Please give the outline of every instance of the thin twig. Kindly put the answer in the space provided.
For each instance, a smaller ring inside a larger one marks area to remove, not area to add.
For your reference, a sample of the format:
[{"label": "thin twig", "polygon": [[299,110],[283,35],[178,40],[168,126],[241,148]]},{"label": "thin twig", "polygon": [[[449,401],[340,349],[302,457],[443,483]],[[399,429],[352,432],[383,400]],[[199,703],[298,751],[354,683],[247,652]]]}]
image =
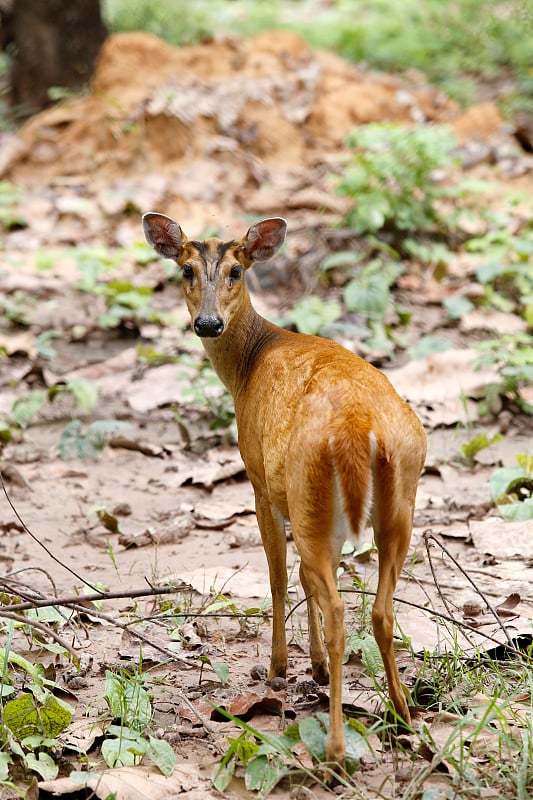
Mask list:
[{"label": "thin twig", "polygon": [[[425,531],[423,535],[428,561],[433,579],[434,584],[440,598],[449,616],[452,617],[453,613],[454,613],[449,604],[447,599],[441,590],[441,588],[436,575],[430,550],[429,541],[430,536],[434,538],[428,531]],[[464,633],[465,637],[471,646],[475,646],[469,637],[467,633]]]},{"label": "thin twig", "polygon": [[51,559],[83,583],[94,591],[98,593],[98,588],[89,582],[67,565],[60,560],[45,544],[41,542],[35,534],[33,534],[20,515],[10,498],[4,482],[1,470],[0,471],[0,484],[4,494],[14,514],[26,533],[31,537],[33,541],[43,549]]},{"label": "thin twig", "polygon": [[512,645],[512,638],[507,628],[502,621],[496,610],[488,600],[486,596],[466,571],[449,551],[443,543],[436,538],[433,534],[426,530],[423,535],[426,542],[430,539],[435,542],[448,557],[480,596],[488,609],[494,617],[505,636],[509,644]]},{"label": "thin twig", "polygon": [[[96,601],[104,601],[114,599],[125,599],[163,595],[175,593],[179,590],[180,586],[167,586],[165,587],[153,587],[146,589],[125,590],[108,592],[109,591],[101,591],[96,593],[84,595],[76,594],[63,597],[44,597],[31,602],[13,604],[4,607],[10,610],[22,611],[34,608],[54,605],[63,606],[68,606],[73,603],[89,602]],[[8,585],[9,579],[0,577],[0,584]],[[16,587],[10,591],[17,591]]]},{"label": "thin twig", "polygon": [[11,620],[24,625],[28,625],[39,630],[46,635],[53,639],[70,653],[73,658],[78,659],[78,653],[68,644],[49,626],[39,621],[31,619],[26,616],[0,610],[0,617]]},{"label": "thin twig", "polygon": [[[177,586],[163,587],[153,587],[149,589],[139,589],[115,591],[86,595],[53,596],[49,597],[42,596],[38,599],[22,603],[12,604],[3,606],[8,610],[18,612],[41,607],[56,606],[65,606],[70,607],[73,603],[90,602],[96,601],[101,602],[113,599],[129,599],[171,594],[188,586],[182,584]],[[269,616],[265,611],[252,614],[242,613],[218,613],[186,612],[180,612],[179,616],[196,617],[244,617],[248,618]],[[0,577],[0,585],[4,585],[9,591],[19,594],[23,593],[8,578]],[[138,621],[164,618],[159,615],[140,618]],[[171,617],[178,614],[165,615]]]}]

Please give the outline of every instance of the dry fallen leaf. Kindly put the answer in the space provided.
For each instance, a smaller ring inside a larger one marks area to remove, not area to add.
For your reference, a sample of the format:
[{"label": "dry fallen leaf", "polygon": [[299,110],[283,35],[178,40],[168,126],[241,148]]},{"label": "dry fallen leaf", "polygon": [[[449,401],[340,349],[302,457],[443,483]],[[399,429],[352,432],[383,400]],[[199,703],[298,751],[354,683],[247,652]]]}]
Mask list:
[{"label": "dry fallen leaf", "polygon": [[[234,716],[240,718],[245,721],[252,719],[256,714],[270,714],[278,716],[284,715],[291,718],[296,716],[294,710],[286,706],[284,695],[279,692],[275,693],[271,690],[267,688],[261,695],[254,692],[246,692],[235,696],[230,701],[220,702],[218,706]],[[210,718],[215,721],[225,721],[227,718],[215,708]]]},{"label": "dry fallen leaf", "polygon": [[[176,796],[202,787],[205,791],[202,798],[209,798],[208,783],[199,776],[198,769],[195,765],[178,764],[170,777],[165,777],[155,769],[143,767],[124,767],[108,770],[87,781],[86,786],[94,792],[94,796],[102,800],[111,795],[117,800],[173,800]],[[48,792],[54,796],[77,794],[80,790],[80,785],[69,778],[63,778],[52,781],[42,781],[38,783],[39,790]]]},{"label": "dry fallen leaf", "polygon": [[469,527],[473,543],[478,552],[485,555],[492,555],[499,559],[518,559],[525,561],[533,560],[533,540],[532,533],[533,525],[531,521],[507,522],[494,517],[483,520],[469,520]]}]

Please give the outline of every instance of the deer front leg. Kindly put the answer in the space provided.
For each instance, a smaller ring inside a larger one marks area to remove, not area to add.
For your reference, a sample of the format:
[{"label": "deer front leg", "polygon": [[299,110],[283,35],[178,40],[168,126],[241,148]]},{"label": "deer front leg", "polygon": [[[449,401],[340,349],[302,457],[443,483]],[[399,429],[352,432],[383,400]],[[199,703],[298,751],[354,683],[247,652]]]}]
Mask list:
[{"label": "deer front leg", "polygon": [[268,563],[273,609],[272,646],[269,679],[276,677],[286,677],[288,656],[285,626],[285,601],[287,592],[286,543],[285,523],[283,517],[273,508],[268,500],[256,492],[256,511],[260,532]]}]

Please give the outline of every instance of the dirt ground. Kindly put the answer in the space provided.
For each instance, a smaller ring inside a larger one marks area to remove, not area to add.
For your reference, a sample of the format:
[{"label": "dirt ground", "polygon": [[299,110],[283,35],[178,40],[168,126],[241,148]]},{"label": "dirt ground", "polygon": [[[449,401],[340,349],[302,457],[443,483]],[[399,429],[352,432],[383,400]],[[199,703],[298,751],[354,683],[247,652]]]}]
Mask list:
[{"label": "dirt ground", "polygon": [[[231,236],[244,232],[247,218],[280,213],[289,219],[288,250],[275,265],[259,272],[252,289],[258,309],[279,318],[297,297],[310,289],[317,261],[329,248],[327,225],[341,214],[344,201],[332,191],[330,176],[343,162],[343,136],[353,125],[370,121],[448,122],[466,150],[484,145],[492,155],[471,167],[479,178],[496,168],[508,188],[533,190],[532,160],[512,149],[510,134],[492,103],[464,111],[417,75],[405,80],[355,67],[329,53],[311,51],[296,35],[277,33],[175,49],[147,34],[114,35],[104,46],[90,93],[43,112],[0,142],[0,173],[19,192],[11,211],[21,219],[3,234],[1,296],[23,306],[24,324],[12,316],[0,321],[0,342],[7,355],[0,363],[0,415],[6,415],[25,393],[83,379],[99,390],[92,414],[81,416],[68,392],[43,402],[34,420],[4,448],[1,461],[7,495],[0,496],[0,559],[4,575],[45,596],[69,596],[94,583],[124,596],[105,603],[104,613],[124,623],[151,616],[138,628],[147,639],[141,645],[131,631],[79,612],[56,630],[79,654],[83,668],[80,676],[64,658],[40,652],[20,630],[14,642],[19,652],[53,665],[77,714],[62,738],[64,758],[76,764],[75,745],[98,762],[98,723],[102,718],[105,671],[140,664],[152,679],[156,724],[175,749],[179,765],[160,797],[252,797],[238,777],[222,796],[207,780],[238,727],[216,715],[208,701],[222,705],[260,731],[280,732],[295,720],[328,707],[328,692],[309,686],[306,624],[297,577],[297,554],[289,538],[290,677],[277,692],[259,677],[270,659],[269,578],[253,507],[253,499],[231,430],[212,431],[213,411],[201,410],[186,391],[198,384],[199,348],[188,330],[180,291],[160,261],[140,266],[135,256],[142,212],[157,209],[178,219],[192,235],[218,225]],[[423,651],[443,653],[456,635],[465,652],[503,640],[501,625],[484,609],[481,594],[495,607],[511,596],[518,598],[506,625],[512,637],[528,631],[533,617],[531,523],[503,523],[491,502],[488,481],[496,466],[513,466],[516,453],[531,451],[531,418],[509,412],[479,424],[476,404],[494,371],[472,371],[473,345],[487,330],[473,319],[451,329],[439,304],[463,279],[465,264],[457,261],[443,284],[421,273],[404,276],[395,291],[413,313],[412,338],[445,330],[457,347],[415,362],[379,360],[395,386],[412,404],[428,430],[429,451],[419,490],[411,550],[397,592],[397,628],[411,643],[397,648],[402,681],[413,687]],[[150,320],[103,330],[97,319],[105,309],[102,296],[80,291],[79,252],[102,245],[123,253],[112,278],[153,289],[153,303],[159,313],[171,313],[180,323],[167,326]],[[375,758],[364,758],[356,783],[371,796],[398,797],[420,767],[418,761],[375,738]],[[366,722],[383,711],[382,697],[355,653],[344,668],[343,698],[347,712]],[[339,582],[346,589],[375,587],[376,557],[345,556]],[[480,431],[506,434],[467,465],[460,456],[460,446]],[[348,633],[359,633],[368,616],[368,599],[345,592]],[[473,603],[482,607],[480,631],[469,635],[432,615],[432,609],[465,620]],[[105,446],[90,458],[75,457],[94,421],[104,421]],[[174,585],[168,597],[132,597],[135,591]],[[229,665],[225,685],[199,656]],[[419,707],[414,723],[440,724],[435,713]],[[52,328],[60,333],[45,357],[40,335]],[[82,425],[69,446],[64,429],[77,417]],[[427,778],[436,787],[449,785],[445,769]],[[297,797],[285,781],[272,794],[280,798]],[[512,330],[513,319],[496,319],[496,334]],[[307,798],[331,796],[331,790],[313,785]],[[138,795],[113,786],[119,797],[144,797],[141,776]],[[205,389],[213,404],[221,400],[218,388]],[[174,662],[154,645],[176,653]],[[185,353],[193,366],[174,361]],[[55,789],[42,785],[37,798]],[[205,615],[215,602],[218,616]]]}]

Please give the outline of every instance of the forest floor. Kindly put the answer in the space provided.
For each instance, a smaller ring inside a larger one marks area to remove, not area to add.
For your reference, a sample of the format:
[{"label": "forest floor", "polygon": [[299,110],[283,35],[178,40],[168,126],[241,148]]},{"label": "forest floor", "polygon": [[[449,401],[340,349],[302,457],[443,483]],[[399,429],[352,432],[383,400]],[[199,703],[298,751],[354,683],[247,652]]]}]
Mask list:
[{"label": "forest floor", "polygon": [[[518,150],[492,102],[464,111],[417,75],[405,80],[360,69],[329,53],[311,51],[296,35],[276,33],[175,49],[144,33],[115,36],[104,47],[90,93],[39,114],[0,142],[4,227],[0,273],[0,416],[8,422],[11,439],[3,448],[1,463],[6,495],[0,496],[0,549],[5,597],[67,597],[100,587],[123,596],[105,601],[98,616],[71,609],[53,630],[78,653],[80,673],[65,655],[41,649],[36,631],[17,625],[11,647],[19,653],[48,667],[74,711],[72,723],[58,736],[56,755],[64,776],[74,767],[108,775],[89,784],[98,797],[248,797],[240,767],[223,795],[208,780],[239,727],[212,708],[220,705],[259,731],[280,735],[288,725],[328,708],[328,691],[310,684],[306,621],[294,547],[289,537],[289,680],[279,688],[265,685],[271,637],[268,575],[249,485],[237,450],[228,402],[202,361],[200,344],[189,332],[181,291],[164,262],[153,260],[142,240],[140,213],[156,209],[177,218],[191,236],[219,227],[229,237],[242,236],[250,219],[280,214],[289,220],[288,247],[274,265],[258,269],[252,284],[255,306],[272,318],[283,319],[301,295],[328,293],[315,279],[321,261],[340,247],[343,231],[334,227],[347,204],[333,189],[331,175],[343,171],[345,133],[357,124],[387,121],[449,123],[459,140],[469,177],[496,182],[485,202],[502,209],[512,193],[515,230],[532,215],[524,198],[533,194],[533,158]],[[451,347],[414,359],[401,347],[395,354],[367,351],[344,331],[338,338],[380,366],[421,417],[430,439],[426,466],[420,482],[411,547],[395,598],[401,680],[411,689],[451,656],[467,660],[507,642],[530,641],[533,615],[531,520],[502,521],[488,484],[496,469],[516,466],[515,455],[531,452],[532,420],[507,398],[481,418],[480,404],[500,378],[495,364],[473,370],[479,340],[525,331],[523,320],[511,312],[475,309],[453,321],[442,301],[473,286],[480,254],[462,251],[447,263],[444,276],[412,260],[393,288],[394,299],[412,315],[405,341],[412,347],[423,337],[444,336]],[[414,732],[393,745],[374,728],[352,782],[336,788],[344,796],[405,797],[451,797],[459,784],[456,750],[472,734],[467,753],[483,797],[502,796],[484,776],[498,737],[477,732],[475,712],[490,703],[492,679],[488,673],[473,696],[458,696],[454,713],[414,698]],[[112,718],[106,701],[106,671],[128,674],[141,672],[153,702],[152,730],[171,743],[179,762],[168,778],[147,766],[107,770],[98,751]],[[369,627],[370,592],[375,588],[377,557],[370,549],[361,555],[345,554],[340,571],[351,652],[344,671],[343,696],[346,714],[370,728],[383,713],[384,675],[370,675],[364,656]],[[57,779],[29,787],[27,797],[82,796],[74,784]],[[328,798],[334,791],[307,778],[308,793],[297,794],[288,777],[271,792],[276,797]],[[467,458],[461,448],[480,433],[495,442]],[[468,718],[459,743],[451,744],[459,720]],[[310,770],[313,760],[301,749],[294,758]],[[167,595],[155,596],[153,587],[171,587]],[[427,676],[426,692],[438,694]],[[447,742],[447,758],[436,756]]]}]

